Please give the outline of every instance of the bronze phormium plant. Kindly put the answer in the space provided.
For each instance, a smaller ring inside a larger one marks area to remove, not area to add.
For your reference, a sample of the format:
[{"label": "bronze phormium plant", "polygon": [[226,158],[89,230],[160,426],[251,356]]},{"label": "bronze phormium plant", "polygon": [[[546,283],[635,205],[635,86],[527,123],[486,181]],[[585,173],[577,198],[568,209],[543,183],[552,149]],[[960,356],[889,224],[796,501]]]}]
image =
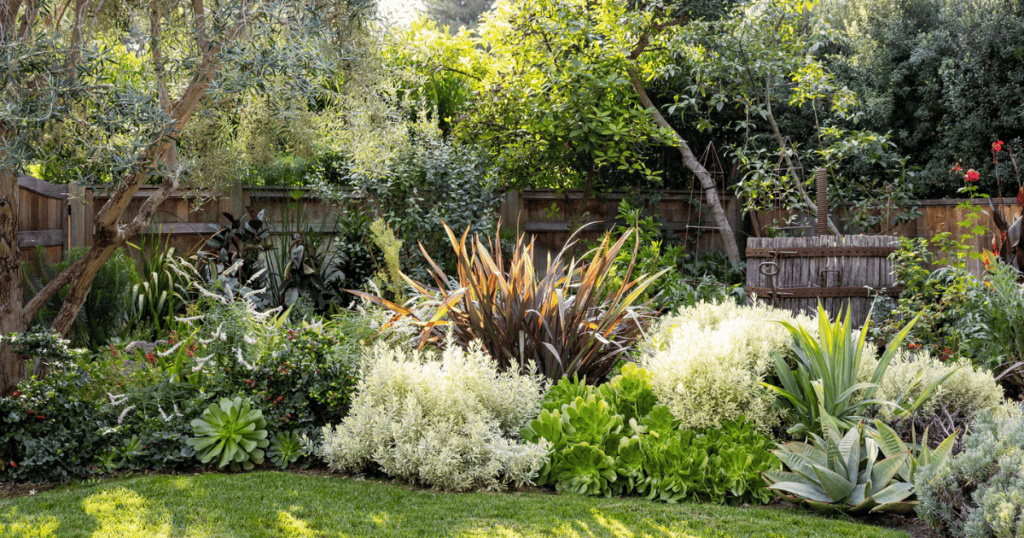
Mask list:
[{"label": "bronze phormium plant", "polygon": [[468,229],[459,240],[445,223],[445,228],[456,254],[458,279],[450,279],[420,246],[437,288],[432,288],[401,275],[415,292],[408,307],[355,290],[348,291],[397,313],[388,325],[407,318],[421,328],[418,345],[443,344],[450,329],[455,344],[466,348],[473,339],[479,339],[501,369],[529,370],[531,360],[544,375],[553,380],[578,374],[594,384],[605,378],[619,358],[624,358],[653,319],[654,311],[646,304],[632,304],[664,271],[630,280],[635,263],[636,251],[624,277],[614,280],[609,273],[617,255],[632,233],[626,233],[613,244],[607,233],[588,262],[568,257],[567,250],[572,246],[575,235],[550,263],[544,275],[534,270],[534,242],[526,244],[521,235],[506,266],[496,237],[486,245],[476,236],[467,248]]}]

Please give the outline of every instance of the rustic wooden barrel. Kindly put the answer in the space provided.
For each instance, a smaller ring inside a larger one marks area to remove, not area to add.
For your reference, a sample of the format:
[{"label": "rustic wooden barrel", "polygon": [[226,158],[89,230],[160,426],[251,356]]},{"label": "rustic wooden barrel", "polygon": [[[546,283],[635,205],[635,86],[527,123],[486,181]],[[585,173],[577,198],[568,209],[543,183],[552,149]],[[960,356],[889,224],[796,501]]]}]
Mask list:
[{"label": "rustic wooden barrel", "polygon": [[[896,294],[893,263],[888,257],[898,246],[897,238],[889,236],[837,236],[770,238],[748,238],[746,253],[747,264],[746,293],[795,313],[803,312],[812,314],[816,311],[819,300],[833,319],[850,304],[854,327],[861,327],[867,318],[875,295],[881,293]],[[771,273],[776,273],[773,287]]]}]

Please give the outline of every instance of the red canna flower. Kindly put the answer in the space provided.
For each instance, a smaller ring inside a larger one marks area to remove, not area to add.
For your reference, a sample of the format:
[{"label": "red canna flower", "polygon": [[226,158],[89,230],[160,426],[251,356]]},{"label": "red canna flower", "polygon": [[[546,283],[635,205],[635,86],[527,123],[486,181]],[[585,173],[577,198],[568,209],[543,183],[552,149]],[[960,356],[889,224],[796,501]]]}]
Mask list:
[{"label": "red canna flower", "polygon": [[969,182],[976,182],[980,178],[980,174],[974,169],[969,169],[964,179]]},{"label": "red canna flower", "polygon": [[997,140],[996,142],[992,144],[992,153],[996,153],[1000,152],[1004,143],[1000,140]]}]

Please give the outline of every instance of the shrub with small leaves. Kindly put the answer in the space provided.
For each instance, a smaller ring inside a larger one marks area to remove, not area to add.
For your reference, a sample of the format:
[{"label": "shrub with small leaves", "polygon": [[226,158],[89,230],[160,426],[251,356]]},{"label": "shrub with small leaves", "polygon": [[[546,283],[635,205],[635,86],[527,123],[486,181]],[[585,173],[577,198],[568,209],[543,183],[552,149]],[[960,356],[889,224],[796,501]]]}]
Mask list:
[{"label": "shrub with small leaves", "polygon": [[323,443],[306,443],[307,451],[323,459],[334,469],[345,471],[377,470],[387,475],[442,489],[458,491],[480,488],[496,488],[508,483],[520,485],[530,483],[544,463],[548,448],[546,442],[519,444],[516,433],[540,409],[541,379],[535,375],[521,375],[513,370],[497,373],[494,361],[475,343],[467,351],[451,345],[440,355],[404,351],[379,343],[367,351],[350,414],[338,426],[323,428]]},{"label": "shrub with small leaves", "polygon": [[105,424],[101,416],[99,404],[80,395],[93,379],[72,361],[79,359],[81,351],[67,348],[68,342],[44,328],[0,339],[13,346],[14,352],[47,363],[51,372],[43,379],[31,378],[21,382],[11,396],[0,398],[0,480],[44,482],[65,482],[92,475],[106,443],[100,433]]},{"label": "shrub with small leaves", "polygon": [[639,356],[638,363],[652,372],[652,387],[660,402],[669,407],[686,428],[716,427],[743,414],[758,430],[767,431],[778,422],[778,413],[772,404],[776,397],[760,384],[772,373],[772,352],[787,354],[793,338],[777,320],[798,321],[807,327],[811,319],[801,315],[795,319],[788,311],[773,309],[763,305],[748,307],[726,302],[719,304],[704,303],[681,309],[674,315],[662,317],[660,322],[649,334],[645,343],[646,351]]},{"label": "shrub with small leaves", "polygon": [[[1014,407],[982,412],[973,423],[971,433],[964,437],[964,451],[951,458],[920,468],[914,479],[914,485],[921,504],[917,508],[917,515],[933,528],[951,535],[970,538],[1005,537],[1009,538],[1024,536],[1024,429],[1024,415],[1019,407]],[[997,417],[1000,412],[1008,416]]]}]

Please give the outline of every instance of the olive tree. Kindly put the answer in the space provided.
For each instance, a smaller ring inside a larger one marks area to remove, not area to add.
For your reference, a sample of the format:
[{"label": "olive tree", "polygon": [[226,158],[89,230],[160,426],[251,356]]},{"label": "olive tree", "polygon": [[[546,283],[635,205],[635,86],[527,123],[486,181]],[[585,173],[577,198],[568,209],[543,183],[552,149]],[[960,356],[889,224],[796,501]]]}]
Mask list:
[{"label": "olive tree", "polygon": [[[0,279],[0,332],[22,332],[42,306],[67,285],[69,292],[50,328],[65,334],[80,310],[98,270],[118,247],[147,228],[160,203],[190,180],[190,163],[199,156],[181,155],[193,117],[221,107],[235,107],[243,96],[264,93],[273,98],[280,114],[287,115],[291,106],[305,106],[315,98],[322,79],[345,62],[345,46],[371,4],[284,0],[254,0],[247,2],[224,2],[213,0],[133,0],[105,3],[100,0],[8,0],[0,4],[0,93]],[[23,305],[18,240],[18,177],[31,163],[45,160],[54,140],[79,150],[77,157],[87,163],[85,179],[108,184],[110,200],[96,213],[90,249]],[[5,346],[0,351],[0,393],[8,391],[24,376],[22,361]],[[130,202],[143,184],[159,185],[134,214],[126,213]],[[115,60],[127,50],[145,62],[135,72],[123,77],[124,64]]]}]

